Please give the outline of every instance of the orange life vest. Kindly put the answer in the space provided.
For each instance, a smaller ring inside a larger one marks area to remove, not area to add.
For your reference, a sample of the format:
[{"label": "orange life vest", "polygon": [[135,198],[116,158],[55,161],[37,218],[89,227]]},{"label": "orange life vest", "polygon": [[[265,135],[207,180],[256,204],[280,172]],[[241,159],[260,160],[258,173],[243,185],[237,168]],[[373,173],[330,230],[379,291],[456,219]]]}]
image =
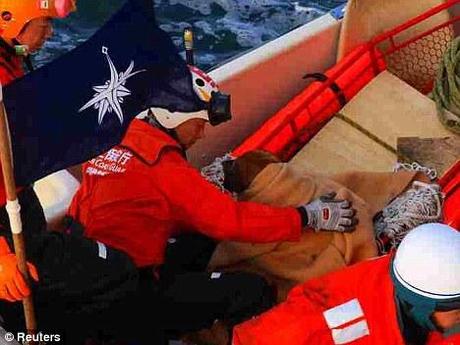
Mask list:
[{"label": "orange life vest", "polygon": [[[233,345],[332,345],[339,344],[362,345],[404,345],[405,343],[399,324],[393,284],[389,273],[391,257],[388,255],[377,259],[369,260],[317,279],[311,280],[294,288],[290,293],[286,301],[268,312],[234,328]],[[429,337],[426,345],[449,344],[460,344],[457,338],[443,339],[440,333],[432,333]]]}]

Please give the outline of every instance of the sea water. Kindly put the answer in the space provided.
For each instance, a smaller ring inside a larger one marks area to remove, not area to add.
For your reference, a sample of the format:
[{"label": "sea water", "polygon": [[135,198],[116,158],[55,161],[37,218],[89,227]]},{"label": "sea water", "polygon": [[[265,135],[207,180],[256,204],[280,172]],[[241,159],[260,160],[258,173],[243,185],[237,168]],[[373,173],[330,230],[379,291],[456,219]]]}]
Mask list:
[{"label": "sea water", "polygon": [[[295,1],[283,0],[155,0],[155,9],[157,20],[161,28],[169,34],[181,53],[183,54],[182,35],[184,28],[193,26],[195,34],[195,51],[197,63],[202,69],[207,70],[226,60],[273,39],[324,14],[331,9],[342,4],[345,0],[299,0]],[[79,11],[65,20],[55,20],[55,34],[45,45],[44,49],[34,57],[35,65],[40,66],[51,61],[58,56],[72,49],[86,40],[123,4],[124,0],[78,0]]]}]

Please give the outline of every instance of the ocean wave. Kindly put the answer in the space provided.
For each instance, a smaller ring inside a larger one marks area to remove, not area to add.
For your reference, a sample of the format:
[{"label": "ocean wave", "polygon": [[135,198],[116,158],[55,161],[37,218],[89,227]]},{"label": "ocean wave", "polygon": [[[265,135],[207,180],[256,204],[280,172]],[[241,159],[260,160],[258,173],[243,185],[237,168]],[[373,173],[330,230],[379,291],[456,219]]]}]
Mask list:
[{"label": "ocean wave", "polygon": [[[244,51],[258,46],[277,37],[290,30],[312,20],[325,13],[328,9],[337,5],[344,0],[289,1],[285,0],[156,0],[155,5],[156,16],[161,28],[170,34],[179,51],[183,50],[182,34],[185,27],[193,27],[195,32],[196,59],[202,69],[207,69],[220,62]],[[94,7],[94,0],[79,0],[79,13],[64,21],[56,21],[55,36],[47,42],[43,50],[34,58],[38,66],[45,64],[61,54],[72,49],[90,37],[97,29],[123,2],[122,0],[98,0],[97,8]]]},{"label": "ocean wave", "polygon": [[[158,20],[161,24],[161,28],[171,34],[176,44],[181,48],[182,40],[182,32],[185,27],[193,27],[195,31],[197,60],[201,67],[207,68],[243,51],[260,45],[275,38],[292,29],[310,21],[325,13],[325,9],[308,5],[309,2],[273,0],[165,0],[156,3],[156,7]],[[176,22],[179,16],[181,22]]]}]

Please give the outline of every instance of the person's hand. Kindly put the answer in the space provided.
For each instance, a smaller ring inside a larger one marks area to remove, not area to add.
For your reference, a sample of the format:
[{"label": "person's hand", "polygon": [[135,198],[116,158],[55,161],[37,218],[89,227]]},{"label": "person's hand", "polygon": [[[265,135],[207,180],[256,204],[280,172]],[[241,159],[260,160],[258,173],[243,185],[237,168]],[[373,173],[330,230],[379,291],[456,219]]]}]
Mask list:
[{"label": "person's hand", "polygon": [[310,203],[301,206],[306,212],[308,220],[307,225],[315,229],[315,231],[323,230],[327,231],[350,232],[354,230],[358,221],[356,217],[356,210],[352,208],[351,202],[347,200],[341,200],[335,199],[336,193],[332,192],[322,196]]},{"label": "person's hand", "polygon": [[[12,302],[20,301],[30,295],[30,289],[18,268],[18,262],[15,254],[12,253],[4,237],[0,237],[0,299]],[[36,269],[32,264],[28,263],[29,274],[33,280],[38,281],[38,274]]]}]

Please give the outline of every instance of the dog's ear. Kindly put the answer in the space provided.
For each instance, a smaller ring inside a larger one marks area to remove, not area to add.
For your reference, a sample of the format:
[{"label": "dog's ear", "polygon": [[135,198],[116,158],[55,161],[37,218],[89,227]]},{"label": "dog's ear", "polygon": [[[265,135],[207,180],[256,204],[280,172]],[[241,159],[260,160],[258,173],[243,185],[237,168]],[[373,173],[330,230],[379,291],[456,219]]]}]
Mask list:
[{"label": "dog's ear", "polygon": [[268,152],[260,150],[254,150],[246,153],[240,157],[232,161],[223,162],[224,174],[225,175],[224,182],[224,187],[231,192],[240,193],[247,189],[259,173],[268,165],[272,163],[278,163],[281,161],[275,156]]},{"label": "dog's ear", "polygon": [[223,169],[224,175],[224,180],[223,185],[225,189],[233,193],[239,193],[243,192],[246,188],[244,188],[244,184],[242,180],[243,176],[239,172],[238,166],[238,162],[239,158],[236,159],[222,162]]}]

